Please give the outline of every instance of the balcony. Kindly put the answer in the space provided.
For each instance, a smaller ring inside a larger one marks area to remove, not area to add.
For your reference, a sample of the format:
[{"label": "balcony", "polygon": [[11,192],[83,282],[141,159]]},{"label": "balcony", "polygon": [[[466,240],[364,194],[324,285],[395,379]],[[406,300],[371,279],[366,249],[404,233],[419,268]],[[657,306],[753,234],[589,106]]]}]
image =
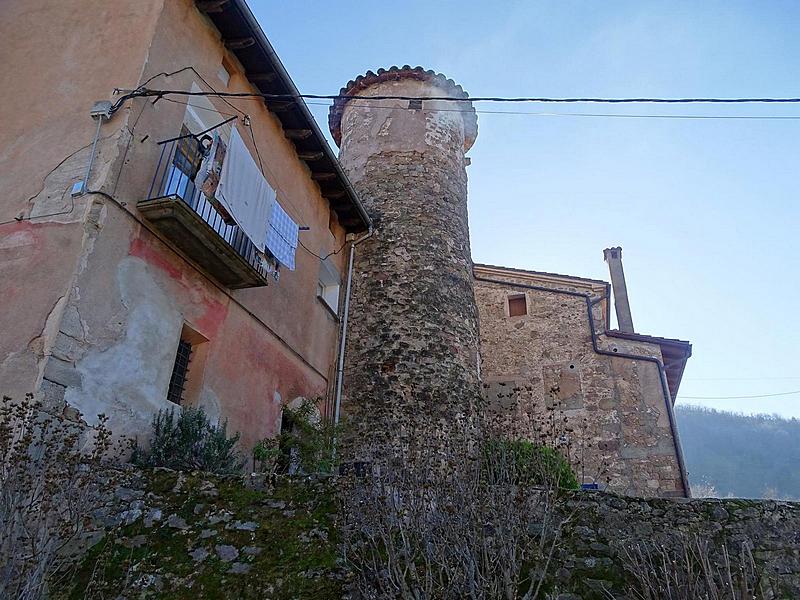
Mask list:
[{"label": "balcony", "polygon": [[162,143],[162,150],[147,199],[138,202],[137,206],[142,215],[181,252],[221,284],[231,289],[255,287],[267,285],[269,272],[257,249],[235,224],[229,224],[194,183],[193,174],[200,159],[194,138],[183,137]]}]

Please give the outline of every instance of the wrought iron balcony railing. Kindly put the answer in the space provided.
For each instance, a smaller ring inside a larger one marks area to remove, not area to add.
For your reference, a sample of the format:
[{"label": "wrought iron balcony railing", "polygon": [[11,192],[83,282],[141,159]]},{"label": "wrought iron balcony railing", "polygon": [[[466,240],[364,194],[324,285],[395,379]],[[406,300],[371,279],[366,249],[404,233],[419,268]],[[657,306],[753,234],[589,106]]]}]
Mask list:
[{"label": "wrought iron balcony railing", "polygon": [[184,136],[161,144],[162,150],[147,198],[138,202],[137,206],[144,217],[149,221],[185,255],[222,284],[233,289],[267,285],[269,272],[257,249],[239,227],[226,221],[195,183],[195,177],[202,158],[196,138]]}]

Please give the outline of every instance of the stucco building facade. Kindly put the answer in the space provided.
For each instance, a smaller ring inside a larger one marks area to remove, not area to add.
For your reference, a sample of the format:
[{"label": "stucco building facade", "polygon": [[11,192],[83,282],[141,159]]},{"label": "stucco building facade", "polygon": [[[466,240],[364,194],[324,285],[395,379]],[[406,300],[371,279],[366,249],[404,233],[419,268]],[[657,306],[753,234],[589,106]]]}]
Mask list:
[{"label": "stucco building facade", "polygon": [[[278,431],[282,406],[300,397],[328,400],[333,386],[339,326],[339,287],[346,267],[343,248],[347,234],[368,230],[368,219],[303,101],[267,102],[257,99],[232,101],[206,96],[140,97],[122,102],[114,113],[92,118],[89,111],[97,100],[116,102],[124,95],[114,89],[158,88],[184,91],[295,94],[295,88],[244,2],[194,2],[190,0],[149,0],[108,4],[23,0],[3,3],[0,42],[5,65],[2,71],[0,178],[5,194],[0,207],[0,278],[3,282],[4,308],[0,313],[0,378],[3,394],[16,398],[32,391],[49,405],[92,424],[98,413],[107,414],[116,433],[145,436],[154,412],[177,404],[202,406],[213,418],[228,419],[229,430],[241,432],[244,448]],[[198,138],[183,136],[207,130],[224,135],[231,152],[234,128],[277,201],[297,227],[292,270],[265,253],[256,253],[238,226],[221,223],[219,212],[207,205],[182,163],[191,162]],[[89,163],[93,162],[84,193],[78,193]],[[92,142],[100,119],[96,149]]]}]

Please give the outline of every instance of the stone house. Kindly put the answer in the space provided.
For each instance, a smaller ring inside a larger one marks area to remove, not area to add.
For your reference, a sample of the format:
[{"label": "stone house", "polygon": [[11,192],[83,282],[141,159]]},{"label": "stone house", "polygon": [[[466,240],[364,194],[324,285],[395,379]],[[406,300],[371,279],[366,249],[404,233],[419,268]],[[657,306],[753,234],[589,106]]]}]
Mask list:
[{"label": "stone house", "polygon": [[[226,101],[219,97],[197,96],[135,98],[113,105],[124,95],[114,90],[143,86],[192,92],[296,94],[296,89],[244,1],[145,0],[99,4],[91,1],[14,0],[4,3],[0,37],[2,68],[0,179],[5,196],[0,206],[0,270],[5,308],[0,313],[0,379],[3,394],[16,398],[31,391],[74,417],[78,410],[89,424],[103,412],[117,433],[145,436],[156,409],[196,404],[241,433],[245,448],[278,431],[282,405],[298,398],[331,398],[338,346],[340,285],[347,269],[343,249],[347,235],[368,230],[369,220],[304,102]],[[210,146],[226,149],[242,179],[229,176],[224,194],[239,212],[224,218],[198,180]],[[246,181],[271,195],[272,204],[251,208],[266,217],[260,230],[242,210],[233,182]]]},{"label": "stone house", "polygon": [[[624,279],[617,278],[613,290],[618,323],[631,331],[610,330],[611,285],[603,281],[478,264],[474,265],[476,300],[480,316],[482,382],[488,411],[499,428],[518,436],[556,443],[569,453],[583,483],[631,495],[684,496],[689,490],[672,407],[691,348],[688,342],[633,333]],[[622,277],[620,248],[605,250],[610,269]]]},{"label": "stone house", "polygon": [[370,71],[346,84],[329,112],[329,124],[345,170],[375,221],[375,234],[363,242],[355,256],[351,334],[347,339],[344,409],[354,418],[365,453],[386,444],[461,436],[480,417],[486,417],[504,435],[556,444],[569,454],[583,484],[635,495],[687,496],[689,491],[671,406],[691,347],[687,342],[634,334],[619,249],[607,249],[620,331],[610,331],[611,286],[605,281],[472,264],[467,218],[467,152],[477,137],[477,116],[464,90],[441,74],[405,66]]}]

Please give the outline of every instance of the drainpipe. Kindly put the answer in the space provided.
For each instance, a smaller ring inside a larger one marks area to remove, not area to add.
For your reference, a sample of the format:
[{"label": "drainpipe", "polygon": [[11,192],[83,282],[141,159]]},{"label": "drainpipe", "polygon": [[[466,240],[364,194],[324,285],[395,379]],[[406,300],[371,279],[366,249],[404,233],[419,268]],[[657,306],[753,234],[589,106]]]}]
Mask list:
[{"label": "drainpipe", "polygon": [[338,360],[336,378],[334,420],[335,425],[339,423],[340,419],[341,397],[342,393],[345,350],[348,322],[352,279],[355,251],[356,244],[357,245],[373,235],[374,232],[371,223],[366,234],[356,239],[351,243],[348,264],[347,276],[342,321],[342,327],[338,355]]},{"label": "drainpipe", "polygon": [[617,317],[618,330],[627,333],[634,333],[634,329],[622,262],[622,247],[613,247],[604,250],[604,259],[608,264],[612,285],[614,300],[614,305]]},{"label": "drainpipe", "polygon": [[[593,313],[593,306],[602,301],[603,297],[593,298],[589,294],[538,286],[526,285],[507,281],[475,276],[475,280],[504,286],[566,295],[583,298],[586,304],[591,336],[592,346],[595,353],[612,357],[651,362],[657,366],[669,422],[672,431],[677,460],[682,484],[687,498],[691,498],[691,490],[689,486],[688,477],[678,431],[665,371],[662,361],[658,358],[610,351],[600,348]],[[608,334],[607,329],[600,333]]]}]

